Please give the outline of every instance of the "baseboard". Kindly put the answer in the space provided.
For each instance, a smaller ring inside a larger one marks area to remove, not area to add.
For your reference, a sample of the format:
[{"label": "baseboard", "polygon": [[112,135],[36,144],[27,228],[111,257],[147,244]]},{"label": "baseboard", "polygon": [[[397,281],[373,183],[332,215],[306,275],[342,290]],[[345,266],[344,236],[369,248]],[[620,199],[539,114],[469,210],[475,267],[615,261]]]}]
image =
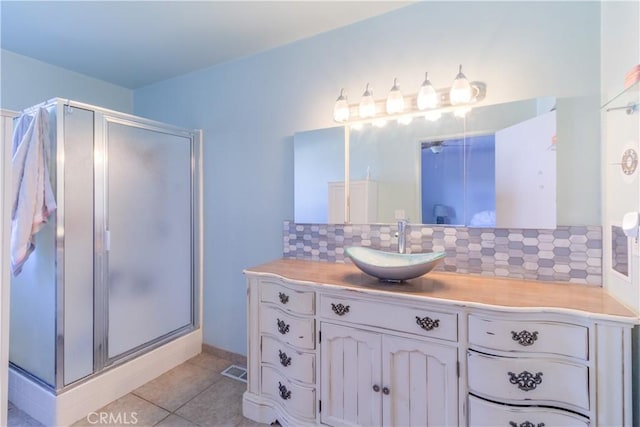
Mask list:
[{"label": "baseboard", "polygon": [[202,350],[204,353],[208,353],[220,358],[228,360],[234,364],[244,367],[248,366],[247,365],[247,357],[243,355],[236,353],[231,352],[217,347],[203,343],[202,346]]}]

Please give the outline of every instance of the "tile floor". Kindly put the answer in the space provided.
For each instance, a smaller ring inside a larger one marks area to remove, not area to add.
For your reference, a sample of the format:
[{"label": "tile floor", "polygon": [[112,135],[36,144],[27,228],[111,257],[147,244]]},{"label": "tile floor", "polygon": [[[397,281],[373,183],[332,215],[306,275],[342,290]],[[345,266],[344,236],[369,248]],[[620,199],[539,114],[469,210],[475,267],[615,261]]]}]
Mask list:
[{"label": "tile floor", "polygon": [[[208,353],[202,353],[128,394],[73,424],[72,427],[132,425],[142,427],[152,426],[165,427],[201,427],[234,426],[253,427],[263,425],[254,422],[242,416],[242,394],[246,389],[246,383],[219,374],[232,362]],[[8,415],[8,427],[42,427],[42,425],[10,403]]]}]

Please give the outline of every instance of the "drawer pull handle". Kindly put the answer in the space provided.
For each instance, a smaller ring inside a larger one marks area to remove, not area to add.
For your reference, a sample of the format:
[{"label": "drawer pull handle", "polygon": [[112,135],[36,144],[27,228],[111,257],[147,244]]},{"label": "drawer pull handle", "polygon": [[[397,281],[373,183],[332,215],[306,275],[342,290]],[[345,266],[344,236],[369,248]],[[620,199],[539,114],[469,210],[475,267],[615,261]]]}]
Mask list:
[{"label": "drawer pull handle", "polygon": [[289,296],[282,292],[279,292],[279,297],[280,301],[282,304],[286,304],[289,300]]},{"label": "drawer pull handle", "polygon": [[290,329],[290,325],[286,324],[283,320],[277,319],[277,323],[278,329],[279,332],[284,335],[284,334],[288,333]]},{"label": "drawer pull handle", "polygon": [[349,312],[350,305],[344,305],[340,303],[336,305],[336,304],[331,303],[331,306],[334,313],[340,316],[342,316]]},{"label": "drawer pull handle", "polygon": [[531,332],[524,330],[519,332],[511,331],[512,337],[513,340],[518,342],[521,346],[529,346],[534,344],[537,339],[538,331]]},{"label": "drawer pull handle", "polygon": [[427,331],[430,331],[438,327],[439,327],[439,319],[432,319],[429,317],[420,318],[419,316],[416,316],[416,323],[423,329]]},{"label": "drawer pull handle", "polygon": [[390,394],[390,389],[387,387],[383,387],[382,390],[383,394],[388,395]]},{"label": "drawer pull handle", "polygon": [[280,397],[284,400],[287,400],[291,398],[291,391],[287,390],[286,386],[280,383],[279,381],[279,393]]},{"label": "drawer pull handle", "polygon": [[537,425],[529,421],[526,421],[520,424],[515,423],[517,422],[511,421],[510,420],[509,425],[511,427],[545,427],[545,424],[543,423],[538,423]]},{"label": "drawer pull handle", "polygon": [[380,390],[380,386],[376,384],[377,385],[373,385],[373,391],[375,392],[379,392]]},{"label": "drawer pull handle", "polygon": [[535,374],[535,375],[527,371],[524,371],[517,375],[512,372],[508,372],[510,384],[518,385],[518,389],[525,391],[530,391],[535,389],[538,385],[542,383],[542,377],[543,373],[539,372]]},{"label": "drawer pull handle", "polygon": [[288,357],[286,353],[280,350],[279,351],[279,356],[281,365],[285,367],[291,365],[291,357]]}]

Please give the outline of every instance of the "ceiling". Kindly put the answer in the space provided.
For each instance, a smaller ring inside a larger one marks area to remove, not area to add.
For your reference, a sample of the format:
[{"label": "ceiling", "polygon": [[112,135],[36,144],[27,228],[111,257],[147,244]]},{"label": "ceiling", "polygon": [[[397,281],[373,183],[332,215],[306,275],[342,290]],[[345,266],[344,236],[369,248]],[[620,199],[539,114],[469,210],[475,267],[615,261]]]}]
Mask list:
[{"label": "ceiling", "polygon": [[0,0],[1,48],[122,86],[134,89],[199,69],[244,57],[391,11],[407,5],[409,1],[129,1],[22,1]]}]

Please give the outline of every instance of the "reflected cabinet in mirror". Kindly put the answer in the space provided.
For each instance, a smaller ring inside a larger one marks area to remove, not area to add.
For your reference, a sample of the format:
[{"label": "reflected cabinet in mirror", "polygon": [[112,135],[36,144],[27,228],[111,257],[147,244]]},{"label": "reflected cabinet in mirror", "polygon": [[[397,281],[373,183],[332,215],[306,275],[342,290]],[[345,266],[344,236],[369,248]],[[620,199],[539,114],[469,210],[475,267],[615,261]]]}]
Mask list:
[{"label": "reflected cabinet in mirror", "polygon": [[[448,113],[433,121],[418,117],[408,124],[390,122],[381,127],[366,125],[359,129],[331,128],[296,133],[294,139],[295,167],[295,223],[345,223],[345,181],[349,181],[349,214],[351,223],[391,223],[403,218],[413,223],[458,225],[506,228],[556,228],[556,129],[555,98],[539,98],[475,108],[461,118]],[[345,152],[349,159],[345,165]]]}]

